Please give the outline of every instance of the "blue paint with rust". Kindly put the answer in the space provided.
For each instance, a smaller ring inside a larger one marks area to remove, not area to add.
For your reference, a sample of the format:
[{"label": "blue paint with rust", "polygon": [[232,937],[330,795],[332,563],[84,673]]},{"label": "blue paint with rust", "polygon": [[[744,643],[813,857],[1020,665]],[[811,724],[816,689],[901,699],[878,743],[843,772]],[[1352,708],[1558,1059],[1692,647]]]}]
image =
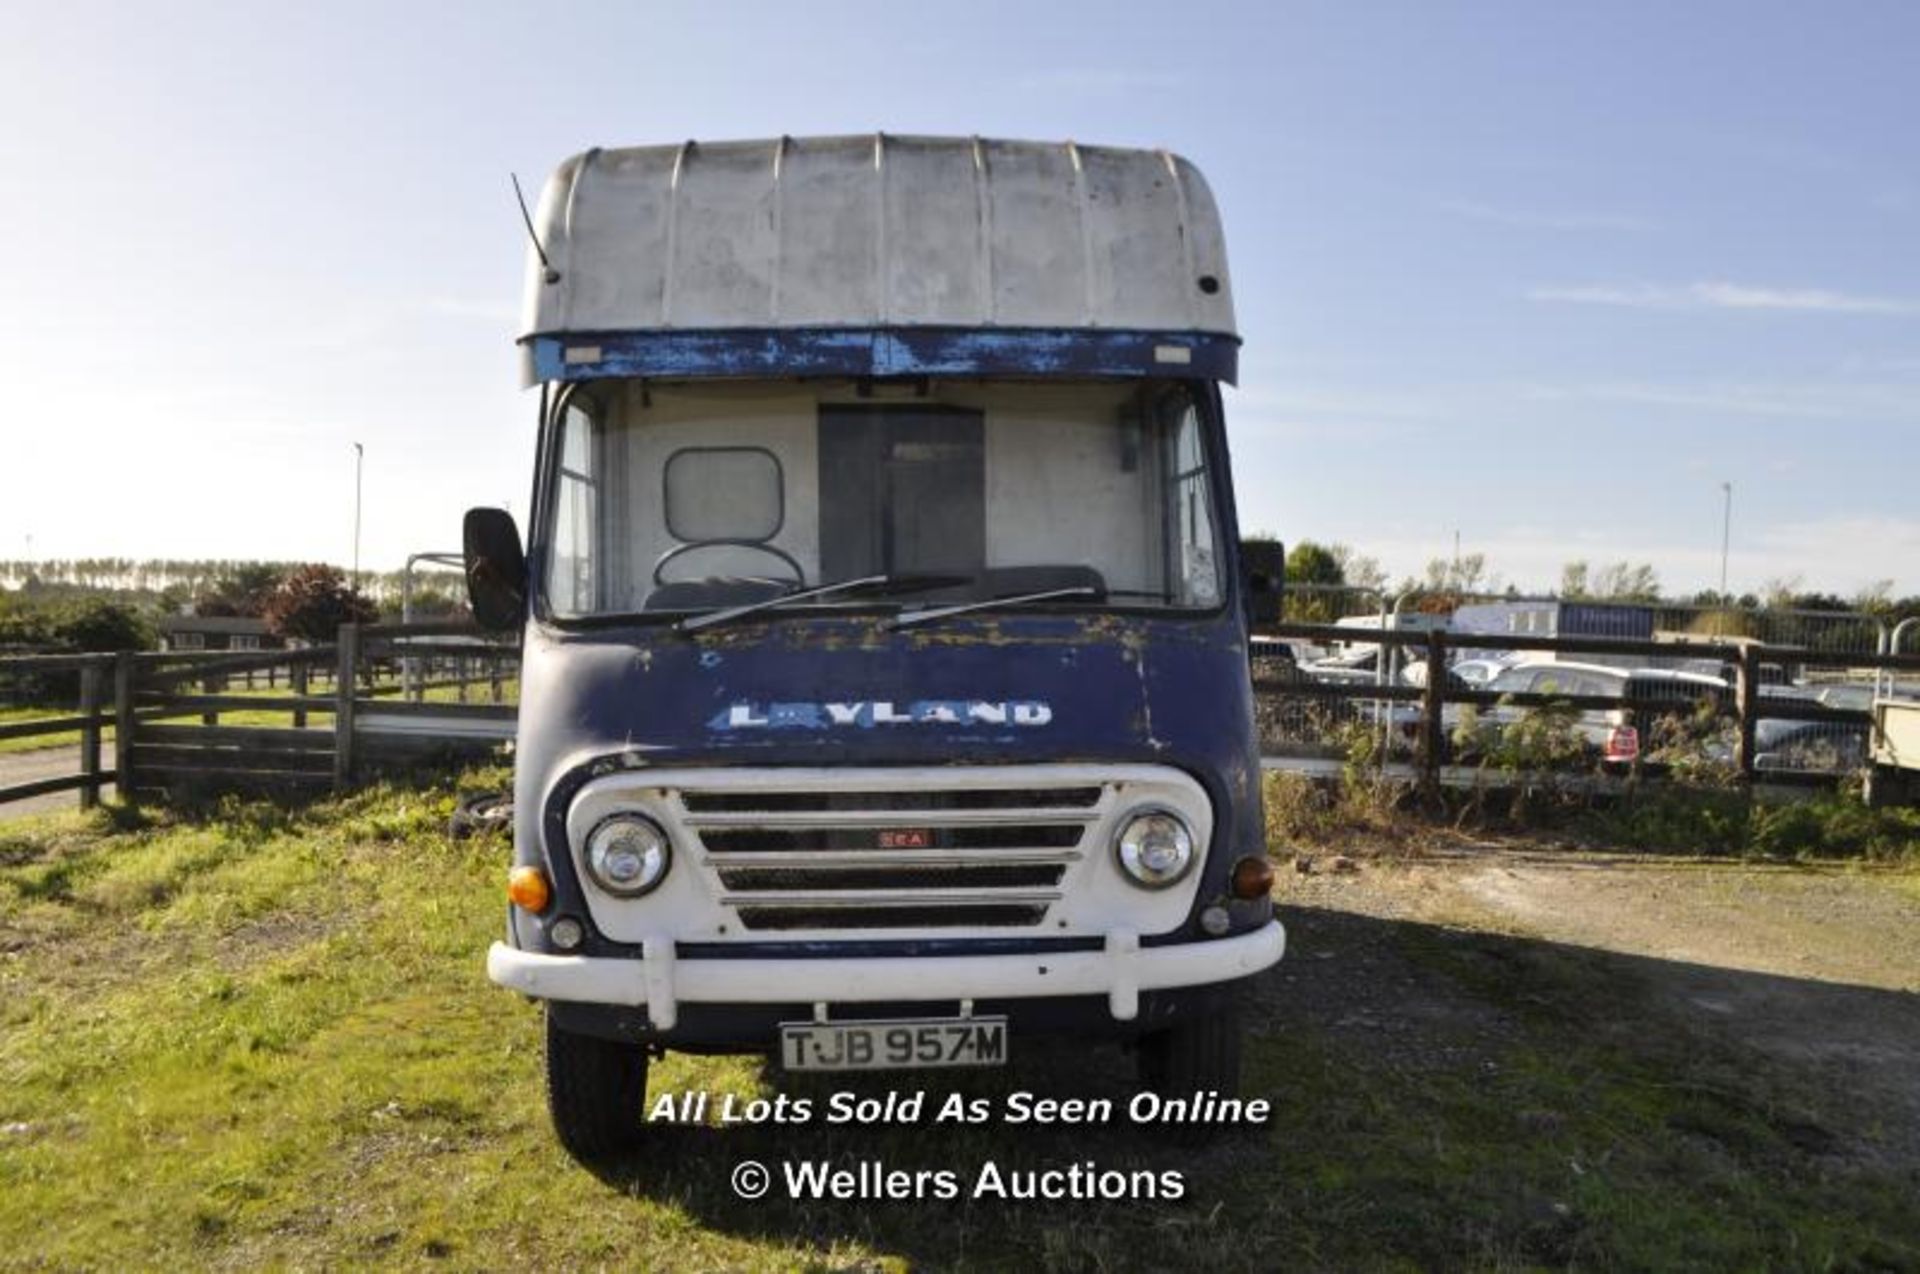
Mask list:
[{"label": "blue paint with rust", "polygon": [[[882,615],[801,613],[683,635],[658,622],[575,630],[533,623],[526,635],[516,769],[520,860],[538,863],[540,842],[563,845],[565,810],[582,783],[620,769],[711,765],[776,766],[914,766],[1072,762],[1174,765],[1207,789],[1216,813],[1216,843],[1204,866],[1195,908],[1222,895],[1234,860],[1265,851],[1249,670],[1237,607],[1211,613],[1070,615],[1011,612],[994,618],[958,617],[935,626],[890,632],[881,627]],[[817,703],[1046,702],[1051,713],[1042,725],[925,719],[871,726],[733,729],[724,724],[733,704],[789,702],[799,686]],[[550,855],[559,910],[584,915],[584,902],[566,854]],[[903,948],[954,953],[974,948],[971,939],[945,939]],[[1180,930],[1148,942],[1191,941],[1201,937],[1191,920]],[[530,923],[519,928],[520,941],[537,947],[542,937]],[[1265,915],[1245,912],[1242,928],[1264,923]],[[620,951],[595,938],[589,951]]]},{"label": "blue paint with rust", "polygon": [[[895,631],[883,627],[884,612],[801,610],[685,634],[655,617],[560,625],[537,604],[526,628],[516,763],[516,859],[549,867],[559,913],[588,914],[570,855],[543,849],[566,844],[565,812],[581,785],[614,770],[707,766],[911,766],[1066,763],[1167,765],[1182,769],[1206,789],[1216,817],[1193,912],[1172,931],[1140,937],[1147,946],[1202,941],[1197,911],[1224,896],[1234,861],[1266,851],[1230,467],[1216,383],[1233,379],[1238,339],[1197,333],[893,331],[631,333],[531,339],[538,378],[556,381],[612,376],[1166,375],[1190,380],[1207,403],[1211,493],[1223,533],[1218,555],[1226,593],[1215,611],[988,611]],[[926,957],[1056,950],[1086,942],[1037,934],[817,943],[793,939],[688,946],[689,958],[797,958],[874,953]],[[901,705],[908,718],[819,723],[823,704]],[[779,728],[734,728],[731,712],[738,705],[782,706]],[[1271,918],[1270,903],[1231,903],[1232,932],[1258,928]],[[1021,724],[1014,715],[934,710],[981,703],[1046,705]],[[546,945],[541,927],[510,909],[514,941],[533,950]],[[589,932],[585,953],[633,957],[639,952]],[[565,347],[600,342],[597,364],[566,365]],[[1156,347],[1169,343],[1191,352],[1184,366],[1161,363]],[[1198,988],[1145,999],[1165,1007],[1210,993]],[[536,538],[530,557],[532,593],[539,598],[542,552]],[[545,471],[536,476],[534,526],[542,520]],[[580,1029],[615,1029],[578,1006]],[[541,468],[554,462],[550,421]],[[1098,1021],[1116,1030],[1101,1004]]]},{"label": "blue paint with rust", "polygon": [[700,377],[831,376],[878,377],[1034,375],[1069,376],[1174,376],[1235,383],[1239,338],[1219,333],[1084,329],[974,329],[895,327],[679,330],[535,335],[525,339],[530,382],[555,382],[616,377]]}]

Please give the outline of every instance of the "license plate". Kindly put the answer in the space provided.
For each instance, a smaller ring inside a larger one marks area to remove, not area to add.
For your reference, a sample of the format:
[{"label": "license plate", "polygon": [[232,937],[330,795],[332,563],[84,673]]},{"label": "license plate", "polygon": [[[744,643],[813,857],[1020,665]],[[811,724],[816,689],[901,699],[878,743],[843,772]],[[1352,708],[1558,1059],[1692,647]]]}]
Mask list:
[{"label": "license plate", "polygon": [[994,1066],[1007,1063],[1006,1019],[1000,1016],[959,1019],[914,1019],[820,1023],[783,1023],[780,1028],[783,1064],[787,1070],[832,1071]]}]

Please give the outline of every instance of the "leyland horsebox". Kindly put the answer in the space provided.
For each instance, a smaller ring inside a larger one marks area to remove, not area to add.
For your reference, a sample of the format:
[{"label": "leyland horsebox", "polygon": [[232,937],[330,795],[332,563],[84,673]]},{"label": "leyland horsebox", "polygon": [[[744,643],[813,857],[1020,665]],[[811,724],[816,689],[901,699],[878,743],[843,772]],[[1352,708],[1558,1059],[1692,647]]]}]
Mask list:
[{"label": "leyland horsebox", "polygon": [[475,509],[466,520],[467,573],[476,617],[524,633],[508,928],[486,961],[493,981],[545,1002],[549,1105],[560,1140],[584,1157],[640,1138],[649,1059],[666,1051],[767,1054],[787,1071],[1001,1065],[1043,1033],[1115,1038],[1138,1052],[1143,1084],[1168,1094],[1235,1094],[1240,1061],[1236,985],[1281,958],[1285,937],[1271,905],[1248,663],[1248,613],[1276,588],[1271,560],[1243,573],[1218,385],[1235,379],[1238,345],[1221,226],[1207,183],[1188,161],[1166,152],[977,139],[859,136],[589,150],[558,168],[533,212],[521,354],[527,384],[540,387],[540,437],[526,544],[505,512]]}]

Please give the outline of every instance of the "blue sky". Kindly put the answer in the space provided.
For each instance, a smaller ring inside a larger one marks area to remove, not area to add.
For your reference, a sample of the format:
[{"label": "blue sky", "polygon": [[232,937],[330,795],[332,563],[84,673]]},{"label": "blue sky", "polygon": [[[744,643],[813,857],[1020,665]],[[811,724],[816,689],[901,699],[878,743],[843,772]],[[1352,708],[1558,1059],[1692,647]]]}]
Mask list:
[{"label": "blue sky", "polygon": [[1509,582],[1550,586],[1568,558],[1653,560],[1670,589],[1718,580],[1721,482],[1735,483],[1732,583],[1745,588],[1785,576],[1846,593],[1883,577],[1920,592],[1920,6],[1902,3],[1392,4],[626,4],[35,5],[0,3],[0,236],[10,260],[0,304],[5,496],[0,502],[0,557],[104,555],[347,559],[351,548],[352,441],[368,445],[363,560],[376,567],[457,543],[460,511],[477,502],[525,508],[535,400],[516,389],[513,349],[524,243],[506,173],[537,186],[557,160],[588,145],[852,131],[969,133],[1167,146],[1198,162],[1221,200],[1246,346],[1231,421],[1243,524],[1286,537],[1347,541],[1404,574],[1460,541]]}]

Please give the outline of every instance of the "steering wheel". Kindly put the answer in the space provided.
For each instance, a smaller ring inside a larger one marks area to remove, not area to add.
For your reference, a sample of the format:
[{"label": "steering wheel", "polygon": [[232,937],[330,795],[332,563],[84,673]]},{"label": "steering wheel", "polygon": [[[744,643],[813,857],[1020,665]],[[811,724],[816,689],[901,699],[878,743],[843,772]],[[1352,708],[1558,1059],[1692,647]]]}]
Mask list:
[{"label": "steering wheel", "polygon": [[[652,568],[652,581],[657,586],[663,585],[662,573],[669,563],[682,555],[695,550],[716,547],[740,548],[758,551],[776,558],[791,570],[791,582],[795,588],[804,588],[806,584],[804,569],[798,561],[787,552],[765,541],[742,539],[721,538],[685,542],[672,547],[657,558]],[[775,584],[784,581],[772,580]]]}]

